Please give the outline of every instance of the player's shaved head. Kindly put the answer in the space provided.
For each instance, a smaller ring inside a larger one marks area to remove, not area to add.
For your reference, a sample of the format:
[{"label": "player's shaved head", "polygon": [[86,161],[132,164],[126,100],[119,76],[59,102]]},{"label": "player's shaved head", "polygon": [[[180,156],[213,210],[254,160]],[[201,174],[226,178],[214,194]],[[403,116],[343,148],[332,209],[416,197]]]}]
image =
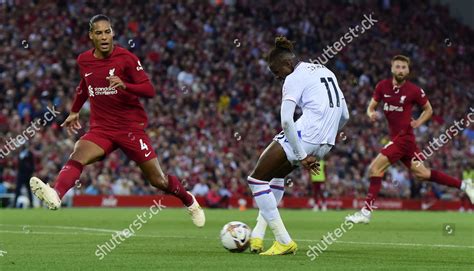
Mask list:
[{"label": "player's shaved head", "polygon": [[275,45],[266,56],[266,60],[269,68],[274,75],[280,80],[284,79],[287,75],[293,72],[294,67],[293,66],[293,60],[295,56],[293,52],[293,43],[285,37],[277,37],[275,40]]}]

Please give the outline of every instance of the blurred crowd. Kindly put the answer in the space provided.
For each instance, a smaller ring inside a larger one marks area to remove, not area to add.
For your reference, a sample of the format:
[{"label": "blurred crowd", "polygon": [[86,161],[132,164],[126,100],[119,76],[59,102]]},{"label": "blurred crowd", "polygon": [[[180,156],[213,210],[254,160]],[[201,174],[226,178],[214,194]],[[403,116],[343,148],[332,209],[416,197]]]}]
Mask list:
[{"label": "blurred crowd", "polygon": [[[323,49],[337,41],[369,14],[378,21],[373,27],[357,37],[326,64],[336,75],[349,107],[352,119],[338,137],[337,144],[327,157],[327,195],[333,197],[353,196],[365,197],[368,185],[367,170],[369,163],[389,140],[385,120],[372,124],[364,114],[377,81],[390,77],[390,58],[402,52],[412,58],[411,80],[423,87],[433,105],[434,113],[432,120],[415,131],[421,148],[426,147],[429,141],[445,132],[455,121],[466,118],[470,106],[474,108],[473,31],[449,16],[448,8],[430,5],[428,1],[367,1],[355,4],[350,1],[214,1],[118,1],[30,1],[3,1],[0,31],[0,148],[4,150],[8,140],[22,134],[37,119],[43,120],[26,144],[7,154],[0,160],[0,191],[14,191],[21,149],[30,149],[34,156],[35,175],[52,183],[73,149],[75,141],[88,129],[89,104],[85,104],[81,112],[82,130],[72,138],[59,126],[67,116],[79,78],[75,57],[92,46],[88,38],[88,19],[98,13],[104,13],[112,19],[116,43],[137,55],[156,88],[156,98],[142,100],[149,118],[148,131],[165,172],[177,175],[196,194],[222,197],[249,195],[246,180],[261,152],[281,130],[279,116],[281,97],[281,85],[269,72],[263,59],[277,35],[284,35],[295,42],[295,48],[302,62],[321,56]],[[143,178],[138,167],[119,150],[102,161],[86,167],[74,192],[80,194],[146,195],[160,193]],[[474,126],[470,125],[427,159],[427,164],[459,178],[474,168]],[[417,198],[429,195],[445,199],[457,199],[460,195],[457,190],[431,184],[416,182],[399,163],[389,170],[381,193],[386,197]],[[311,195],[308,172],[298,169],[291,174],[286,194],[298,197]],[[53,109],[59,112],[51,121],[44,120],[46,112]]]}]

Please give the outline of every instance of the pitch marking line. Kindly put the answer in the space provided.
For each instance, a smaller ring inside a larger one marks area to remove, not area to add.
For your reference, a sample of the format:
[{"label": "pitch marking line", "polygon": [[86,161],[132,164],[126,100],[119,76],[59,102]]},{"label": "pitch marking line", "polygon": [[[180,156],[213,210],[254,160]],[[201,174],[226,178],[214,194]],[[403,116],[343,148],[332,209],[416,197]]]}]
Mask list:
[{"label": "pitch marking line", "polygon": [[[15,226],[17,227],[28,226],[31,228],[35,227],[42,228],[49,228],[79,230],[85,231],[98,232],[99,233],[75,232],[50,232],[46,231],[42,232],[32,232],[26,233],[23,231],[1,230],[0,229],[0,233],[27,234],[61,235],[89,235],[110,236],[104,233],[114,233],[121,232],[121,230],[117,230],[97,228],[84,227],[62,226],[33,225],[32,225],[0,224],[0,226]],[[443,244],[428,244],[406,243],[375,242],[368,242],[346,241],[336,241],[336,243],[345,244],[365,245],[386,246],[406,246],[419,247],[452,248],[463,248],[474,249],[474,246],[459,245]],[[164,238],[187,239],[209,239],[211,238],[202,237],[170,236],[166,236],[143,234],[135,234],[134,237],[155,238]],[[300,242],[318,242],[321,240],[301,239],[294,239],[295,241]],[[264,240],[270,240],[269,238]]]}]

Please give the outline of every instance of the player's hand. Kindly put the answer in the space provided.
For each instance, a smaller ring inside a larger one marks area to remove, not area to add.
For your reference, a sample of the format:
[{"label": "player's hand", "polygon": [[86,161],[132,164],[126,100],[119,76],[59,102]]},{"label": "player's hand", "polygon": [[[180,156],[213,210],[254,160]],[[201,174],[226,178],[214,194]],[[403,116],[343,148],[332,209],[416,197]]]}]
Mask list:
[{"label": "player's hand", "polygon": [[79,121],[79,113],[72,112],[71,111],[69,115],[66,119],[61,125],[61,127],[66,127],[67,129],[68,134],[71,136],[73,133],[76,134],[78,133],[77,130],[82,128],[82,127]]},{"label": "player's hand", "polygon": [[376,122],[378,118],[378,113],[375,111],[371,112],[368,114],[368,116],[371,122]]},{"label": "player's hand", "polygon": [[109,88],[114,88],[112,89],[119,87],[123,89],[126,89],[125,83],[117,76],[109,76],[105,78],[108,80],[109,80],[110,86],[109,84]]},{"label": "player's hand", "polygon": [[309,154],[307,157],[300,161],[303,167],[308,170],[313,174],[315,175],[319,174],[320,170],[320,164],[317,158],[313,156],[309,156]]},{"label": "player's hand", "polygon": [[410,124],[412,128],[418,128],[421,124],[418,120],[412,119],[411,123]]}]

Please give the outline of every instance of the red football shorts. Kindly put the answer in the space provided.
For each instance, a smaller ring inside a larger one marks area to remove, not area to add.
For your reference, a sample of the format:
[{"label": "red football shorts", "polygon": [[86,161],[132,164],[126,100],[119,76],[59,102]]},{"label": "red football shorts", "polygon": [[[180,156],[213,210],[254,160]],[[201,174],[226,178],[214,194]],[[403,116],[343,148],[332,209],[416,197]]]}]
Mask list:
[{"label": "red football shorts", "polygon": [[421,161],[424,159],[419,155],[415,155],[422,152],[420,150],[416,144],[415,137],[412,135],[404,135],[402,136],[397,136],[394,140],[389,142],[381,151],[382,154],[386,156],[389,160],[391,164],[393,164],[400,160],[407,168],[411,168],[412,161]]},{"label": "red football shorts", "polygon": [[92,129],[79,139],[90,141],[102,148],[105,152],[105,156],[106,156],[118,148],[122,150],[127,156],[130,159],[134,161],[138,164],[145,162],[157,157],[150,140],[144,130],[131,130],[129,129],[119,130]]}]

